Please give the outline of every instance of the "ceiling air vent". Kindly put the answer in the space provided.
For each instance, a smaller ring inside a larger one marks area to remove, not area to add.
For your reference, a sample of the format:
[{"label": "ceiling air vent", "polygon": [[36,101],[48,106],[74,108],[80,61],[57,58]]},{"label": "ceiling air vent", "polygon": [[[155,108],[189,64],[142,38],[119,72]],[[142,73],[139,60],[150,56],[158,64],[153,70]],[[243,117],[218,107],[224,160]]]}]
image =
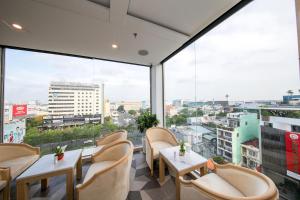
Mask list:
[{"label": "ceiling air vent", "polygon": [[143,50],[139,50],[138,53],[139,55],[144,56],[148,55],[150,53],[146,50],[142,49]]}]

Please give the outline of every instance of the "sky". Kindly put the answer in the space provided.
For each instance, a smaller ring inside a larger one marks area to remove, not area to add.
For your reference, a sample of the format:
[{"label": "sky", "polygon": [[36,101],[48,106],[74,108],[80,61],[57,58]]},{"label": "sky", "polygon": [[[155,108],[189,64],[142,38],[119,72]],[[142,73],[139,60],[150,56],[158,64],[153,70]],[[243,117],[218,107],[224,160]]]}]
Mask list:
[{"label": "sky", "polygon": [[[175,56],[165,63],[165,98],[167,102],[176,99],[186,99],[203,101],[208,100],[225,100],[225,95],[229,94],[229,100],[236,101],[261,100],[280,100],[287,90],[292,89],[297,93],[300,86],[297,39],[295,9],[293,0],[255,0]],[[149,100],[150,94],[149,68],[133,65],[63,56],[8,49],[6,53],[5,101],[11,103],[20,103],[37,100],[47,104],[48,89],[50,81],[64,81],[105,84],[105,96],[112,101],[134,101]]]},{"label": "sky", "polygon": [[104,84],[105,98],[111,101],[149,101],[150,92],[149,69],[148,67],[139,66],[99,60],[86,59],[80,58],[49,54],[33,52],[19,50],[7,49],[6,56],[5,89],[5,102],[10,103],[26,103],[29,101],[38,100],[43,103],[47,103],[48,97],[48,88],[51,81],[62,81],[71,82]]},{"label": "sky", "polygon": [[225,95],[229,94],[229,100],[236,101],[263,100],[281,100],[283,95],[286,95],[287,90],[292,89],[297,94],[300,87],[296,22],[294,0],[255,0],[229,18],[207,34],[200,38],[170,60],[165,65],[165,99],[170,102],[174,99],[186,99],[203,101],[210,100],[226,100]]}]

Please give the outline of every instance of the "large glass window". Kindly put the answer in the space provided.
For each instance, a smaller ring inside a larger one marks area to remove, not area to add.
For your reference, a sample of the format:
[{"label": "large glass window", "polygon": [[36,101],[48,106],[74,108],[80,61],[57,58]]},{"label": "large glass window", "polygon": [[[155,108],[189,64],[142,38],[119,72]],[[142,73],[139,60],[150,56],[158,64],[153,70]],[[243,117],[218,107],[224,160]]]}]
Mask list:
[{"label": "large glass window", "polygon": [[[192,144],[193,150],[206,157],[242,165],[241,144],[260,149],[259,164],[255,169],[260,171],[273,170],[268,167],[267,162],[273,163],[277,160],[283,163],[281,170],[282,175],[299,182],[295,174],[300,174],[288,166],[292,166],[286,154],[288,145],[285,140],[275,141],[277,129],[280,129],[280,137],[284,138],[290,131],[300,136],[298,129],[294,128],[300,124],[299,112],[300,108],[299,65],[298,59],[296,19],[294,1],[268,0],[258,0],[252,2],[176,55],[164,64],[165,118],[166,126],[174,132],[178,138]],[[298,187],[290,191],[290,187],[272,177],[275,183],[279,186],[281,197],[289,199],[299,199],[300,193]],[[269,157],[271,149],[274,152],[271,161]],[[285,149],[279,154],[274,149]],[[272,127],[264,126],[264,124],[272,124]]]},{"label": "large glass window", "polygon": [[41,147],[42,154],[51,153],[59,145],[67,145],[67,149],[76,149],[95,145],[95,139],[104,134],[120,129],[128,130],[128,137],[136,145],[142,145],[141,134],[137,131],[136,119],[138,115],[149,110],[150,104],[149,100],[150,96],[149,68],[146,67],[92,59],[88,59],[12,49],[5,49],[5,104],[3,142],[27,143],[31,145]]}]

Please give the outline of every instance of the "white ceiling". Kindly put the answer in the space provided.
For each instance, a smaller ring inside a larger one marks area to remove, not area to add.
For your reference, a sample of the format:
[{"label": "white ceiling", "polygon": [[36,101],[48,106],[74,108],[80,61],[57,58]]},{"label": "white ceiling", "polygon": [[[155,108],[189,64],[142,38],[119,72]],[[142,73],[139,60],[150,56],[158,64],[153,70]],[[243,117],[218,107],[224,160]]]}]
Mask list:
[{"label": "white ceiling", "polygon": [[[2,45],[57,52],[85,56],[148,65],[160,63],[165,58],[196,34],[240,1],[241,0],[90,0],[0,0],[0,44]],[[16,31],[9,26],[13,23],[17,23],[23,26],[24,30],[20,31]],[[137,52],[142,49],[145,49],[150,53],[146,56],[140,56]],[[112,50],[111,46],[115,42],[120,48]],[[135,39],[133,33],[138,33]]]}]

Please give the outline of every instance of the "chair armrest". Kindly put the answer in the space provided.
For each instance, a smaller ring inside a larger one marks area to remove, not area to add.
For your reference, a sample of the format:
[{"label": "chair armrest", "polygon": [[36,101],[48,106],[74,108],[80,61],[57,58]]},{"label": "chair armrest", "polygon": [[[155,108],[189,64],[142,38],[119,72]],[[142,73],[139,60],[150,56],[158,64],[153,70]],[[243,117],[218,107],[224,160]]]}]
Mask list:
[{"label": "chair armrest", "polygon": [[122,140],[126,140],[127,138],[127,131],[125,130],[120,130],[118,131],[117,131],[107,134],[103,137],[102,137],[97,140],[96,141],[96,146],[105,145],[117,142]]},{"label": "chair armrest", "polygon": [[0,146],[0,162],[3,161],[9,160],[15,158],[25,156],[36,155],[40,155],[40,148],[38,147],[34,147],[24,143],[19,144],[15,143],[1,143]]},{"label": "chair armrest", "polygon": [[21,143],[25,146],[23,147],[26,148],[32,151],[37,155],[40,155],[40,147],[34,147],[30,145],[23,143]]},{"label": "chair armrest", "polygon": [[104,157],[105,159],[105,150],[112,145],[106,145],[98,151],[96,153],[92,154],[91,159],[92,163],[94,163],[98,161],[105,160]]},{"label": "chair armrest", "polygon": [[173,144],[172,142],[172,144],[176,146],[177,145],[179,145],[179,142],[178,141],[173,133],[169,131],[170,135],[172,139]]},{"label": "chair armrest", "polygon": [[[123,156],[121,152],[120,151],[120,147],[119,149],[118,144],[122,143],[126,143],[129,141],[117,141],[106,145],[97,152],[96,153],[92,155],[91,160],[92,158],[92,163],[98,162],[101,161],[113,161],[118,160]],[[106,150],[109,149],[110,147],[110,150]]]},{"label": "chair armrest", "polygon": [[96,140],[96,146],[104,145],[103,142],[104,138],[100,138]]}]

